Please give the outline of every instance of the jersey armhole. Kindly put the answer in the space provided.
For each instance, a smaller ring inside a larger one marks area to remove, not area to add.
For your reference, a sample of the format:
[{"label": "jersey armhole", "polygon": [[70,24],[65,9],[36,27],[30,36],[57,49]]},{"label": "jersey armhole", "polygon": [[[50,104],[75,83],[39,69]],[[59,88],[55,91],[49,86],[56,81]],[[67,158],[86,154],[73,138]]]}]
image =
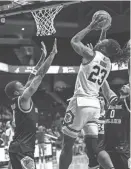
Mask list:
[{"label": "jersey armhole", "polygon": [[86,62],[87,63],[84,63],[82,62],[83,67],[84,66],[90,64],[94,59],[96,55],[96,51],[94,51],[94,54],[91,60]]},{"label": "jersey armhole", "polygon": [[21,111],[24,113],[30,113],[33,107],[33,103],[31,99],[30,108],[27,110],[23,110],[25,109],[21,108],[20,101],[20,95],[18,98],[18,107],[20,110]]}]

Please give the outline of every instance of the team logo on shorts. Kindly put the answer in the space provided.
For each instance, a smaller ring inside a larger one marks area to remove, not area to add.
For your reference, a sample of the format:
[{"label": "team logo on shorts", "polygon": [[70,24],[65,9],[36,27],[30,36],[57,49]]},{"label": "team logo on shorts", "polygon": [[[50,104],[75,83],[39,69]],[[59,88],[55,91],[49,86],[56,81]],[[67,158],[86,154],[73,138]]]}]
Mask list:
[{"label": "team logo on shorts", "polygon": [[73,123],[74,118],[74,114],[70,111],[69,111],[67,112],[66,113],[64,119],[64,125],[68,125]]},{"label": "team logo on shorts", "polygon": [[34,161],[31,157],[27,156],[22,159],[21,160],[21,164],[23,169],[35,169],[35,165]]}]

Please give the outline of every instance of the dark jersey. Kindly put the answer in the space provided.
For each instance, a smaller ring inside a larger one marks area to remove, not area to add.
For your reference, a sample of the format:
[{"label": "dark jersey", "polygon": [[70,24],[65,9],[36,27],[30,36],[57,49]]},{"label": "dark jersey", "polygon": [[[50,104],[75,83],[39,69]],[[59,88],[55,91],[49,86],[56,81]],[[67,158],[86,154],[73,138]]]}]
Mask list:
[{"label": "dark jersey", "polygon": [[127,109],[126,103],[129,107],[129,102],[128,97],[125,101],[121,101],[114,106],[112,106],[110,105],[106,113],[105,120],[105,128],[104,143],[106,147],[106,150],[112,151],[113,150],[123,151],[129,149],[129,140],[130,130],[129,132],[130,126],[130,114],[129,109]]},{"label": "dark jersey", "polygon": [[103,141],[104,136],[104,132],[105,118],[105,110],[101,115],[100,113],[100,117],[98,121],[98,144],[102,139]]},{"label": "dark jersey", "polygon": [[15,132],[13,140],[10,146],[10,152],[33,152],[35,148],[36,130],[36,128],[38,124],[38,111],[36,107],[34,105],[32,101],[31,107],[30,109],[25,111],[22,109],[21,108],[19,104],[19,98],[17,98],[14,102],[11,107],[12,107],[14,117],[15,127]]}]

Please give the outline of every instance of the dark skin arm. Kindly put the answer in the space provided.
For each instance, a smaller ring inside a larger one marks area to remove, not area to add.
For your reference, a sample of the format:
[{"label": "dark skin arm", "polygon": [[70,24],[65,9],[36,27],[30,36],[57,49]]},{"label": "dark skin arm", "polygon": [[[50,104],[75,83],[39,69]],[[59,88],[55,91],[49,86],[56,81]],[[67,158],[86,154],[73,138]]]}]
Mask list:
[{"label": "dark skin arm", "polygon": [[29,85],[30,85],[38,70],[44,62],[47,55],[46,47],[44,43],[45,42],[41,42],[42,48],[41,47],[42,53],[40,59],[37,64],[32,71],[28,78],[28,80],[25,86],[26,89]]},{"label": "dark skin arm", "polygon": [[82,43],[82,41],[86,35],[92,31],[92,30],[96,30],[99,28],[97,28],[99,23],[101,22],[102,18],[101,17],[97,18],[98,19],[92,21],[90,24],[91,25],[89,25],[81,31],[76,34],[71,40],[71,44],[76,53],[77,53],[81,56],[87,59],[88,60],[92,60],[94,56],[94,51],[90,48]]},{"label": "dark skin arm", "polygon": [[30,86],[26,88],[23,93],[20,97],[20,103],[21,107],[25,110],[28,110],[30,107],[31,102],[31,98],[33,95],[37,90],[42,81],[43,78],[51,65],[55,56],[57,53],[57,43],[56,39],[55,39],[52,51],[46,60],[41,66],[38,70],[35,77],[33,79],[30,85],[28,85]]},{"label": "dark skin arm", "polygon": [[102,92],[106,100],[107,100],[108,104],[111,104],[111,100],[112,102],[112,103],[117,100],[118,100],[118,96],[112,91],[107,81],[105,81],[102,86],[101,89],[102,87]]}]

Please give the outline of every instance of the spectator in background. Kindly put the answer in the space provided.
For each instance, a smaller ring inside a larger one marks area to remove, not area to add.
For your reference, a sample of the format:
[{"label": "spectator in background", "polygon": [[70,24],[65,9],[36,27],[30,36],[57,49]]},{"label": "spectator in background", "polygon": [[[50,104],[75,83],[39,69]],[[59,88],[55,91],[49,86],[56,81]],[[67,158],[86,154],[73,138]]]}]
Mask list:
[{"label": "spectator in background", "polygon": [[38,143],[39,151],[39,159],[41,162],[42,164],[44,160],[44,144],[45,136],[46,128],[43,126],[39,126],[38,129],[36,136],[36,139]]},{"label": "spectator in background", "polygon": [[7,121],[6,126],[6,145],[8,148],[10,144],[13,139],[14,133],[14,129],[12,125],[12,122],[11,121]]},{"label": "spectator in background", "polygon": [[0,133],[1,135],[3,131],[2,128],[2,122],[0,120]]},{"label": "spectator in background", "polygon": [[60,132],[58,127],[56,125],[53,129],[53,133],[55,137],[56,136],[58,138],[55,143],[56,147],[59,149],[63,148],[62,147],[62,144],[63,134]]},{"label": "spectator in background", "polygon": [[63,117],[61,116],[59,112],[57,112],[56,115],[55,120],[53,125],[56,127],[57,127],[58,131],[61,133],[63,121]]},{"label": "spectator in background", "polygon": [[[5,148],[6,153],[8,156],[9,148],[10,144],[13,139],[14,133],[14,126],[13,126],[11,121],[7,121],[6,125],[6,129],[7,128],[5,133],[6,137]],[[8,169],[12,169],[11,162],[9,161],[8,165]]]},{"label": "spectator in background", "polygon": [[5,131],[2,131],[1,136],[1,146],[4,146],[5,147],[6,138],[6,134]]},{"label": "spectator in background", "polygon": [[75,143],[73,147],[73,154],[75,155],[79,155],[82,154],[80,155],[84,154],[85,150],[84,136],[85,135],[84,130],[81,130],[81,131],[75,141]]}]

